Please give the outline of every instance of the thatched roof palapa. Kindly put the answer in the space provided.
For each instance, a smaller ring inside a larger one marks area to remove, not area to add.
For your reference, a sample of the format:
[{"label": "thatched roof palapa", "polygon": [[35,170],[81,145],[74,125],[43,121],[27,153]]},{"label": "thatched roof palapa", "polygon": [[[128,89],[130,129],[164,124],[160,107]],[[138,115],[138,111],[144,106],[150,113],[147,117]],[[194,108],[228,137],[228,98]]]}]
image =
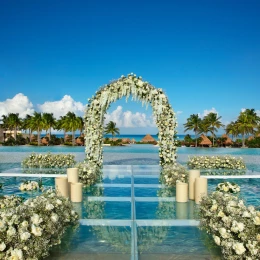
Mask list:
[{"label": "thatched roof palapa", "polygon": [[140,141],[143,142],[156,142],[156,140],[149,134],[148,134]]},{"label": "thatched roof palapa", "polygon": [[123,138],[122,141],[122,143],[131,143],[131,140],[128,138]]},{"label": "thatched roof palapa", "polygon": [[133,144],[136,143],[136,140],[133,138],[131,141]]},{"label": "thatched roof palapa", "polygon": [[208,137],[203,134],[200,136],[202,138],[202,142],[201,140],[200,145],[206,145],[211,146],[212,144],[212,143],[208,138]]},{"label": "thatched roof palapa", "polygon": [[233,143],[233,142],[229,136],[225,134],[223,134],[222,137],[227,139],[224,141],[225,146],[226,145],[229,145]]}]

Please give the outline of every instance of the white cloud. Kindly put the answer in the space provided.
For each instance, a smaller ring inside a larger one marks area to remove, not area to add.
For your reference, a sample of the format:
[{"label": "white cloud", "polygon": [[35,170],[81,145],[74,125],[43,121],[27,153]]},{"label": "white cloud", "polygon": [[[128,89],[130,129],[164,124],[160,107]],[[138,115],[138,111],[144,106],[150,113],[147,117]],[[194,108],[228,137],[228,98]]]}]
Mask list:
[{"label": "white cloud", "polygon": [[242,107],[241,112],[245,112],[245,110],[247,109],[243,108]]},{"label": "white cloud", "polygon": [[85,107],[81,102],[77,102],[69,95],[65,95],[61,100],[57,101],[52,101],[54,102],[47,101],[42,104],[39,104],[38,107],[41,112],[52,113],[54,113],[53,114],[55,118],[59,118],[60,116],[64,116],[68,111],[73,112],[78,115],[82,115]]},{"label": "white cloud", "polygon": [[255,112],[256,112],[259,117],[260,115],[260,110],[256,110]]},{"label": "white cloud", "polygon": [[199,117],[202,118],[210,113],[216,113],[218,116],[218,114],[217,110],[213,107],[211,109],[207,110],[207,109],[203,111],[202,115],[201,113],[198,113]]},{"label": "white cloud", "polygon": [[176,115],[179,115],[183,113],[183,111],[178,111],[177,110]]},{"label": "white cloud", "polygon": [[9,113],[19,113],[19,117],[23,118],[27,115],[25,114],[31,114],[34,112],[33,105],[28,98],[28,97],[21,93],[17,93],[12,99],[6,99],[5,101],[1,102],[0,103],[0,116],[5,115],[6,115]]},{"label": "white cloud", "polygon": [[153,121],[152,117],[149,119],[145,113],[141,113],[139,112],[133,113],[130,111],[125,111],[124,113],[122,106],[118,106],[115,110],[110,113],[105,114],[105,124],[106,124],[110,121],[112,121],[116,123],[118,128],[119,127],[124,127],[128,128],[137,127],[154,127],[156,126]]}]

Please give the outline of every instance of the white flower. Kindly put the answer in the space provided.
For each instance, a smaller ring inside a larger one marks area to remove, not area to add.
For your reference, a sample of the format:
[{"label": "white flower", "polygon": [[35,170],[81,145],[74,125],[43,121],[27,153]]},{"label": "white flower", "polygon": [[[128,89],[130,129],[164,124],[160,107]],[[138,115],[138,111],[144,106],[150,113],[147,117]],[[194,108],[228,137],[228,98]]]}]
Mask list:
[{"label": "white flower", "polygon": [[211,211],[216,211],[218,207],[218,205],[217,204],[213,204],[211,208]]},{"label": "white flower", "polygon": [[8,259],[13,260],[22,260],[23,258],[23,254],[21,249],[15,249],[11,251],[11,257]]},{"label": "white flower", "polygon": [[55,223],[57,222],[59,218],[57,214],[53,213],[51,216],[51,220]]},{"label": "white flower", "polygon": [[16,229],[15,228],[11,226],[11,228],[10,226],[8,230],[7,231],[7,235],[10,236],[14,236],[16,233]]},{"label": "white flower", "polygon": [[32,225],[31,228],[31,233],[35,235],[36,236],[41,236],[42,234],[42,229],[39,227],[34,226],[36,225]]},{"label": "white flower", "polygon": [[220,245],[221,241],[219,237],[214,235],[213,237],[216,244],[219,245]]},{"label": "white flower", "polygon": [[29,232],[25,232],[21,234],[20,237],[23,242],[24,239],[24,241],[29,239],[31,236],[31,234]]},{"label": "white flower", "polygon": [[229,236],[229,235],[226,230],[225,228],[220,228],[219,231],[220,235],[224,238],[228,238]]},{"label": "white flower", "polygon": [[38,225],[43,221],[41,217],[40,219],[40,216],[37,214],[33,214],[33,217],[32,215],[31,220],[34,225]]},{"label": "white flower", "polygon": [[3,241],[0,245],[0,252],[4,251],[6,247],[5,243]]},{"label": "white flower", "polygon": [[245,247],[244,247],[243,243],[235,242],[237,243],[233,243],[233,249],[235,250],[236,254],[241,255],[246,251]]},{"label": "white flower", "polygon": [[253,220],[255,225],[260,225],[260,217],[256,216],[255,216]]},{"label": "white flower", "polygon": [[250,218],[251,216],[251,215],[248,211],[244,211],[242,217]]},{"label": "white flower", "polygon": [[2,231],[6,229],[6,225],[5,221],[4,221],[0,219],[0,231]]},{"label": "white flower", "polygon": [[45,209],[49,211],[53,209],[55,207],[51,204],[47,204],[45,208]]}]

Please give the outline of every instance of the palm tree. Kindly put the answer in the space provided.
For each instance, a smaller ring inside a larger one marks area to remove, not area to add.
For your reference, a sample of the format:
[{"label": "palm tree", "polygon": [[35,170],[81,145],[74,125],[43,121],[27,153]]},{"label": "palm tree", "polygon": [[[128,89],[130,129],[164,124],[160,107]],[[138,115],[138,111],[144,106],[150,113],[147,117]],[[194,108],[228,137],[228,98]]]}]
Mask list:
[{"label": "palm tree", "polygon": [[22,125],[22,121],[19,117],[19,113],[9,113],[7,117],[7,124],[8,128],[12,130],[14,129],[14,138],[16,141],[17,137],[17,129]]},{"label": "palm tree", "polygon": [[217,113],[214,113],[213,112],[209,113],[206,117],[205,115],[204,119],[206,123],[209,127],[209,131],[211,132],[213,141],[213,148],[214,146],[215,136],[215,132],[217,132],[219,128],[225,126],[221,123],[220,118],[221,120],[221,116],[218,117]]},{"label": "palm tree", "polygon": [[205,119],[202,119],[200,125],[199,124],[199,129],[198,134],[206,133],[205,134],[207,137],[208,133],[209,131],[210,133],[210,127],[208,123]]},{"label": "palm tree", "polygon": [[107,134],[111,134],[112,136],[112,141],[114,137],[117,133],[119,136],[120,132],[119,128],[116,127],[116,123],[112,121],[110,121],[106,126],[104,130],[104,133]]},{"label": "palm tree", "polygon": [[64,129],[68,129],[67,130],[72,132],[72,144],[74,147],[75,143],[75,132],[78,128],[79,130],[79,120],[74,112],[68,112],[65,116],[63,126]]},{"label": "palm tree", "polygon": [[187,123],[184,124],[185,129],[184,132],[185,132],[189,130],[193,130],[195,133],[196,144],[195,147],[197,147],[197,135],[199,132],[202,120],[201,119],[198,114],[193,114],[187,119]]},{"label": "palm tree", "polygon": [[43,129],[44,125],[43,121],[42,114],[35,111],[31,119],[32,128],[36,130],[38,135],[37,142],[38,140],[38,147],[40,144],[40,136],[41,132]]},{"label": "palm tree", "polygon": [[254,109],[246,109],[245,111],[241,112],[236,122],[238,129],[239,133],[242,134],[242,147],[245,147],[245,135],[247,134],[251,134],[255,133],[255,128],[257,128],[257,125],[260,120],[259,119],[259,118],[255,112]]},{"label": "palm tree", "polygon": [[28,128],[29,132],[29,139],[31,143],[31,138],[32,132],[34,129],[32,127],[32,121],[31,123],[32,119],[32,116],[28,114],[27,114],[23,121],[23,125],[22,126],[23,130],[27,130]]},{"label": "palm tree", "polygon": [[80,136],[81,136],[84,129],[84,122],[82,117],[78,116],[77,118],[78,124],[77,123],[78,127],[78,128],[80,132]]},{"label": "palm tree", "polygon": [[226,126],[225,132],[226,130],[226,134],[230,134],[231,136],[233,142],[233,137],[237,137],[238,133],[239,135],[238,127],[237,123],[232,121]]},{"label": "palm tree", "polygon": [[46,129],[46,134],[48,129],[49,130],[49,134],[50,134],[49,138],[51,141],[51,128],[52,128],[56,125],[56,121],[53,115],[53,113],[43,113],[42,118],[45,131]]}]

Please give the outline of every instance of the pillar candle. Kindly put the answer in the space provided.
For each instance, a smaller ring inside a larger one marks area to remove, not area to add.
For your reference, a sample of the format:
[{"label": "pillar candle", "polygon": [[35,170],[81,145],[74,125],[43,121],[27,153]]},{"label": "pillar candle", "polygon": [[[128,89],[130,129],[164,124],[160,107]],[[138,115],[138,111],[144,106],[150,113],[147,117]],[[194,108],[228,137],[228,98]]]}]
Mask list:
[{"label": "pillar candle", "polygon": [[188,200],[188,185],[187,183],[177,182],[176,185],[176,202],[187,202]]},{"label": "pillar candle", "polygon": [[70,198],[72,202],[82,202],[82,196],[83,198],[82,192],[83,184],[81,183],[71,183],[70,186]]},{"label": "pillar candle", "polygon": [[79,179],[78,170],[79,172],[78,168],[68,168],[67,170],[68,182],[77,183],[78,183]]},{"label": "pillar candle", "polygon": [[55,180],[55,187],[58,192],[58,194],[64,197],[69,198],[69,194],[68,179],[67,177],[56,177]]},{"label": "pillar candle", "polygon": [[202,177],[200,177],[195,179],[195,203],[198,204],[200,203],[201,199],[203,196],[207,196],[207,192],[208,188],[207,179]]},{"label": "pillar candle", "polygon": [[189,198],[190,200],[194,200],[195,198],[195,179],[199,177],[200,177],[200,170],[189,170]]}]

